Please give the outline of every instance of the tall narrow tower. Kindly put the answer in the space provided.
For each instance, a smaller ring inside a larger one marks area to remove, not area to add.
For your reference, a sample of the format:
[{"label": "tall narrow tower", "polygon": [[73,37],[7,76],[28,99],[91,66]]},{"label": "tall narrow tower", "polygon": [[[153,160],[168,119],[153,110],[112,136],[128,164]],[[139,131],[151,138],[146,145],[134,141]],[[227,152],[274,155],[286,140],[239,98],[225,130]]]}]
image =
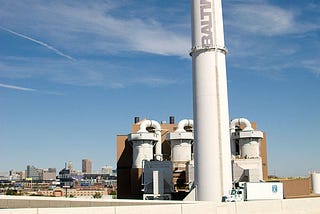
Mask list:
[{"label": "tall narrow tower", "polygon": [[83,159],[82,162],[82,172],[86,174],[91,174],[92,172],[92,161],[89,159]]},{"label": "tall narrow tower", "polygon": [[221,201],[223,195],[226,195],[232,186],[231,161],[229,126],[228,100],[227,91],[226,67],[225,58],[226,52],[224,40],[221,0],[191,0],[192,32],[192,48],[191,52],[193,69],[193,100],[194,116],[195,138],[195,183],[197,187],[197,200],[206,201]]}]

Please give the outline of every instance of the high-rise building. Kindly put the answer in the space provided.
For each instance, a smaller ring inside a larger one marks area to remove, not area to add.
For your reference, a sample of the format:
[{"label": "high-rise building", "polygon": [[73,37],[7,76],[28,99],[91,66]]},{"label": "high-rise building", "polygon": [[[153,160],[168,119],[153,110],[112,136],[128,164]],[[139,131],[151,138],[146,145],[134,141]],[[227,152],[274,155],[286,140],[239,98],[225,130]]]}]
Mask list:
[{"label": "high-rise building", "polygon": [[27,165],[27,171],[26,169],[27,178],[31,178],[33,180],[41,180],[42,174],[42,170],[35,167],[36,166],[31,165]]},{"label": "high-rise building", "polygon": [[112,166],[103,166],[101,169],[101,174],[107,174],[111,175],[112,173]]},{"label": "high-rise building", "polygon": [[89,159],[83,159],[82,162],[82,173],[89,174],[93,173],[92,172],[92,161]]},{"label": "high-rise building", "polygon": [[47,181],[52,180],[56,180],[56,168],[50,168],[46,169],[43,169],[42,174],[42,180]]},{"label": "high-rise building", "polygon": [[73,169],[73,165],[72,161],[69,161],[67,167],[67,169],[72,170]]}]

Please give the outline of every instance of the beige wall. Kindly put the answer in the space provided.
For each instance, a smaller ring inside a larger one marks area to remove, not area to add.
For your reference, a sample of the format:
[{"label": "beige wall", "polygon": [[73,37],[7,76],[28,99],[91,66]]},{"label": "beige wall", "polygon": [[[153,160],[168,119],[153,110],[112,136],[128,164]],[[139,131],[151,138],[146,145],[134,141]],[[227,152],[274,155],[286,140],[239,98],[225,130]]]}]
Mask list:
[{"label": "beige wall", "polygon": [[260,144],[260,154],[262,161],[263,180],[268,180],[268,170],[267,155],[266,134],[267,133],[263,132],[263,139],[261,139]]},{"label": "beige wall", "polygon": [[[312,190],[311,182],[311,178],[303,178],[299,179],[281,180],[282,184],[283,182],[284,192],[284,197],[287,198],[299,197],[303,196],[307,196],[311,194]],[[319,212],[320,214],[320,209]]]}]

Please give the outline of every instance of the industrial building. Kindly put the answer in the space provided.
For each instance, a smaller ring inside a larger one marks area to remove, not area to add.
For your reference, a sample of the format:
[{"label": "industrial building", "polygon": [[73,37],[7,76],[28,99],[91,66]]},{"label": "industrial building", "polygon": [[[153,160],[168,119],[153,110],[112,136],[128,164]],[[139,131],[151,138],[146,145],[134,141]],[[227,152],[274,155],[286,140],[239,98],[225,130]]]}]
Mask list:
[{"label": "industrial building", "polygon": [[[118,175],[117,180],[117,197],[120,199],[146,199],[145,197],[149,195],[153,195],[153,186],[152,182],[147,185],[145,179],[153,181],[152,164],[158,168],[170,168],[172,173],[163,176],[171,177],[165,181],[168,185],[164,187],[163,195],[170,195],[171,199],[181,200],[191,191],[190,181],[194,180],[193,162],[194,150],[192,128],[191,120],[181,120],[188,123],[183,138],[188,141],[183,145],[179,145],[179,141],[173,141],[174,138],[182,137],[179,131],[179,123],[175,123],[174,117],[170,116],[169,123],[162,121],[159,125],[161,136],[161,157],[162,161],[153,161],[153,154],[156,154],[156,148],[153,141],[143,149],[139,147],[141,153],[137,154],[138,150],[134,151],[134,144],[131,139],[135,134],[142,135],[139,132],[142,122],[151,120],[145,119],[141,121],[136,116],[131,128],[131,134],[117,135],[117,171]],[[320,189],[320,173],[313,173],[310,177],[304,178],[268,178],[267,147],[267,136],[266,132],[259,131],[255,122],[251,122],[243,118],[239,118],[231,121],[230,126],[230,141],[231,155],[230,160],[232,168],[232,183],[245,182],[261,182],[259,181],[279,182],[283,183],[283,198],[311,197],[316,195],[314,189]],[[154,128],[148,127],[151,137],[155,132]],[[157,137],[153,139],[156,141]]]},{"label": "industrial building", "polygon": [[[197,213],[280,213],[319,213],[320,205],[318,198],[308,198],[284,200],[280,197],[275,200],[254,200],[249,202],[229,203],[220,203],[222,197],[235,184],[243,181],[256,186],[255,192],[259,192],[260,181],[265,180],[267,176],[266,134],[256,129],[255,124],[243,118],[235,119],[229,122],[225,65],[225,55],[227,51],[224,45],[221,0],[192,0],[192,49],[190,54],[193,62],[194,120],[184,119],[175,124],[173,116],[168,124],[146,119],[141,121],[137,117],[132,127],[132,133],[117,136],[118,198],[163,199],[182,199],[186,196],[199,201],[139,201],[135,200],[99,201],[72,200],[34,199],[18,199],[3,197],[0,208],[36,208],[23,210],[9,210],[10,213],[20,213],[25,211],[29,213],[105,213],[115,214],[128,213],[174,213],[178,214]],[[320,173],[312,173],[312,191],[316,194],[320,194]],[[283,185],[272,185],[272,192],[279,193],[275,187]],[[295,180],[288,189],[294,191]],[[66,207],[73,207],[67,211]],[[58,207],[64,209],[57,209],[53,207]],[[195,186],[197,191],[193,192]],[[96,206],[106,206],[101,208]]]},{"label": "industrial building", "polygon": [[[142,199],[154,194],[153,173],[152,168],[156,168],[164,174],[159,176],[163,181],[158,181],[159,185],[163,185],[162,194],[172,199],[178,199],[182,200],[192,189],[194,183],[193,121],[185,119],[176,124],[172,115],[167,123],[163,122],[159,124],[157,121],[144,119],[142,121],[136,116],[131,128],[132,134],[120,135],[117,136],[117,150],[118,198],[127,199]],[[232,141],[228,144],[233,147],[232,156],[229,160],[233,167],[233,182],[237,182],[246,181],[255,182],[268,179],[267,153],[266,146],[266,133],[260,131],[256,131],[256,123],[251,123],[243,118],[240,120],[234,120],[232,124]],[[252,139],[249,144],[244,142],[248,139]],[[255,135],[260,137],[253,141]],[[160,138],[161,144],[156,143]],[[253,144],[252,148],[247,145]],[[244,143],[245,146],[239,145]]]}]

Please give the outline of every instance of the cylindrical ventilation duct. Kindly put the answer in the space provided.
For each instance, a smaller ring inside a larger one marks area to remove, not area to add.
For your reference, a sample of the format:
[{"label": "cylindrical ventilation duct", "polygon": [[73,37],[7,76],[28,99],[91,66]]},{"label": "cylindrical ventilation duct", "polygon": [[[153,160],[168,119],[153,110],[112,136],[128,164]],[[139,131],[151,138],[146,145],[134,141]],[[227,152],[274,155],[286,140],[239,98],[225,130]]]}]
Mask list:
[{"label": "cylindrical ventilation duct", "polygon": [[157,136],[157,141],[155,147],[155,160],[160,161],[162,160],[162,144],[161,131],[161,127],[159,123],[157,121],[153,120],[145,120],[140,124],[140,128],[138,131],[138,133],[144,133],[148,132],[147,129],[148,127],[154,128],[154,131]]},{"label": "cylindrical ventilation duct", "polygon": [[180,161],[183,162],[191,161],[192,159],[192,148],[193,136],[193,132],[188,132],[184,129],[187,127],[192,127],[193,129],[193,120],[183,119],[185,120],[181,120],[178,124],[178,127],[176,131],[167,135],[167,140],[169,140],[171,144],[171,161],[174,162]]},{"label": "cylindrical ventilation duct", "polygon": [[234,119],[232,120],[230,125],[231,133],[235,131],[236,127],[244,126],[242,130],[243,131],[251,131],[255,130],[253,129],[249,120],[245,118],[237,118],[239,119]]},{"label": "cylindrical ventilation duct", "polygon": [[191,161],[192,159],[192,148],[192,144],[191,144],[193,140],[191,139],[178,139],[174,140],[171,140],[171,161],[175,162],[178,161],[184,162],[185,161]]},{"label": "cylindrical ventilation duct", "polygon": [[[230,124],[231,144],[232,155],[238,155],[239,153],[241,158],[259,158],[260,156],[260,141],[263,137],[263,132],[259,131],[255,131],[252,127],[250,121],[244,118],[240,118],[236,119],[233,119]],[[236,146],[238,142],[239,144],[239,149],[237,152]]]},{"label": "cylindrical ventilation duct", "polygon": [[260,151],[259,146],[258,139],[254,139],[247,138],[243,139],[240,139],[240,154],[242,158],[259,158],[260,156]]},{"label": "cylindrical ventilation duct", "polygon": [[154,142],[150,140],[142,140],[140,141],[135,141],[133,147],[133,161],[132,168],[142,168],[142,162],[145,160],[149,161],[153,159],[153,144]]},{"label": "cylindrical ventilation duct", "polygon": [[132,155],[132,168],[143,168],[143,161],[147,160],[148,161],[153,160],[154,156],[153,148],[155,144],[158,140],[158,138],[157,134],[153,133],[146,132],[142,132],[140,133],[132,133],[128,135],[128,141],[132,143],[133,154]]}]

